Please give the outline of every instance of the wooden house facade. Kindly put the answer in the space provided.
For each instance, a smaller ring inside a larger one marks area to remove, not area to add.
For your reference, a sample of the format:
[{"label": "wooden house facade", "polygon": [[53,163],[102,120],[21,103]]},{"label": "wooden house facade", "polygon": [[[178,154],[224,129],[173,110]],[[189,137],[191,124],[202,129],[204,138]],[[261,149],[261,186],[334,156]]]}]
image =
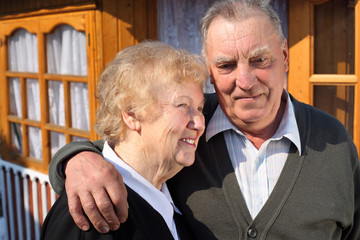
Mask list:
[{"label": "wooden house facade", "polygon": [[[56,198],[48,183],[47,176],[48,166],[54,153],[62,146],[68,142],[86,139],[95,140],[99,138],[93,129],[97,104],[95,96],[95,89],[101,73],[108,62],[112,60],[118,51],[147,39],[156,39],[199,53],[201,42],[197,31],[198,21],[205,10],[214,0],[14,0],[10,1],[0,0],[0,184],[3,219],[6,229],[6,239],[38,239],[42,222],[49,208]],[[297,99],[317,107],[335,116],[345,125],[359,150],[360,146],[360,3],[356,0],[273,0],[273,6],[280,16],[284,33],[288,40],[290,64],[286,88]]]}]

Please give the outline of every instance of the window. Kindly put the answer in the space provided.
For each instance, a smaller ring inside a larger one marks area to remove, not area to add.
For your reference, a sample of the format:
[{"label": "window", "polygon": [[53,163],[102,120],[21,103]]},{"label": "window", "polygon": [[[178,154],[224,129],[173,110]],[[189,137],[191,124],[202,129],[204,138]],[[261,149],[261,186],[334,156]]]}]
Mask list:
[{"label": "window", "polygon": [[358,1],[324,0],[294,0],[289,2],[289,79],[288,84],[290,93],[299,100],[311,104],[332,115],[342,122],[352,137],[360,153],[360,90],[359,86],[360,70],[359,52],[360,42],[359,34],[360,14],[360,4]]},{"label": "window", "polygon": [[90,130],[94,120],[95,108],[90,106],[95,106],[94,96],[93,61],[92,51],[89,38],[91,33],[90,22],[93,17],[91,12],[78,12],[37,17],[32,17],[25,19],[8,20],[0,22],[0,36],[3,43],[0,54],[0,69],[2,104],[1,102],[2,131],[7,144],[19,157],[12,159],[15,161],[39,170],[46,172],[51,156],[61,147],[71,141],[90,139],[94,133]]}]

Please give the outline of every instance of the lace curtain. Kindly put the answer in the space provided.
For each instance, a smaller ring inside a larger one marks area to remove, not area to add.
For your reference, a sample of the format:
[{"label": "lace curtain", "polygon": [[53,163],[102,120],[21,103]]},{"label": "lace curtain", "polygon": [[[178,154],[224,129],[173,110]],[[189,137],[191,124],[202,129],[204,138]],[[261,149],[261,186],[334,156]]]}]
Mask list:
[{"label": "lace curtain", "polygon": [[[87,76],[87,66],[86,43],[85,33],[79,32],[66,24],[57,28],[54,33],[47,35],[46,41],[47,63],[47,72],[55,74],[78,75]],[[38,46],[36,34],[31,34],[23,29],[19,29],[14,35],[9,38],[9,46],[8,50],[9,62],[9,71],[38,73]],[[71,101],[72,127],[85,130],[89,130],[89,114],[88,89],[86,83],[71,83],[70,87]],[[48,83],[49,107],[50,123],[65,126],[64,97],[64,89],[62,81],[54,81],[50,80]],[[26,79],[27,103],[28,118],[37,121],[41,121],[40,108],[40,96],[39,83],[38,79]],[[10,104],[11,114],[22,117],[21,105],[20,78],[9,78],[10,92]],[[40,128],[29,127],[29,142],[30,156],[38,159],[42,159],[42,155],[41,132]],[[22,129],[20,124],[12,124],[12,134],[13,144],[22,153]],[[65,144],[65,135],[54,132],[51,132],[51,149],[52,154]]]},{"label": "lace curtain", "polygon": [[[8,54],[9,58],[9,70],[19,72],[38,72],[38,57],[37,38],[35,34],[31,34],[23,29],[19,29],[9,40]],[[33,79],[27,78],[26,80],[27,102],[27,110],[28,118],[32,120],[40,121],[40,100],[39,83],[38,79]],[[21,103],[20,80],[19,78],[9,78],[10,96],[10,106],[11,114],[19,117],[23,116]],[[29,146],[30,156],[38,159],[42,159],[42,152],[41,141],[42,141],[40,128],[32,127],[28,127],[29,139]],[[11,126],[13,144],[21,153],[23,149],[22,142],[22,129],[20,124],[13,123]]]},{"label": "lace curtain", "polygon": [[[49,73],[71,75],[80,75],[87,76],[87,70],[86,39],[84,32],[79,32],[70,26],[64,25],[58,28],[54,33],[47,35],[46,41],[47,45],[47,69]],[[85,130],[89,130],[89,113],[88,92],[87,83],[70,83],[71,105],[72,127]],[[49,99],[50,122],[55,124],[65,126],[64,96],[64,89],[62,81],[49,81],[48,89]],[[55,132],[51,132],[51,151],[52,155],[61,147],[65,144],[65,135]]]}]

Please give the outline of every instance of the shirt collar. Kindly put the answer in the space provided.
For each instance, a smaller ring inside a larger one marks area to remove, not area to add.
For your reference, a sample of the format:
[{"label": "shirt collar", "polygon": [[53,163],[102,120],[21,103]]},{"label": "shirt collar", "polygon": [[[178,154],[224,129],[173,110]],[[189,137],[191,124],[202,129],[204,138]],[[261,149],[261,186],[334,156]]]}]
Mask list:
[{"label": "shirt collar", "polygon": [[103,150],[103,155],[106,160],[114,164],[115,167],[122,176],[125,184],[133,190],[146,201],[158,212],[162,215],[169,228],[169,229],[173,229],[169,226],[172,226],[173,218],[173,210],[180,212],[175,206],[172,199],[166,184],[164,182],[160,191],[149,182],[131,167],[121,160],[107,142],[105,142]]},{"label": "shirt collar", "polygon": [[[285,89],[282,95],[282,99],[286,101],[286,105],[283,117],[277,130],[271,139],[274,140],[278,140],[284,137],[288,138],[297,148],[299,152],[299,155],[301,155],[301,150],[300,137],[293,104],[287,91]],[[219,104],[216,110],[211,118],[206,130],[206,141],[207,141],[214,136],[219,133],[229,130],[233,130],[240,135],[245,137],[245,135],[230,121],[222,110]]]}]

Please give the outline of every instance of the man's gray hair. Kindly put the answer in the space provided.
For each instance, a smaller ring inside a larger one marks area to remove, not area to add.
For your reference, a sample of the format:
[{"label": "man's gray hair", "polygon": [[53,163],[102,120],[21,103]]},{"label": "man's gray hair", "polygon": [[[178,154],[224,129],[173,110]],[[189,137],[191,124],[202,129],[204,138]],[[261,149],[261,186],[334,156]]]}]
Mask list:
[{"label": "man's gray hair", "polygon": [[274,27],[277,31],[279,38],[282,42],[285,39],[282,31],[281,26],[280,20],[278,16],[270,4],[271,0],[220,0],[214,2],[212,6],[211,5],[200,22],[200,29],[202,37],[202,52],[203,56],[206,56],[206,40],[209,27],[211,23],[215,18],[220,17],[228,21],[232,22],[246,18],[250,10],[257,10],[261,11],[266,14]]}]

